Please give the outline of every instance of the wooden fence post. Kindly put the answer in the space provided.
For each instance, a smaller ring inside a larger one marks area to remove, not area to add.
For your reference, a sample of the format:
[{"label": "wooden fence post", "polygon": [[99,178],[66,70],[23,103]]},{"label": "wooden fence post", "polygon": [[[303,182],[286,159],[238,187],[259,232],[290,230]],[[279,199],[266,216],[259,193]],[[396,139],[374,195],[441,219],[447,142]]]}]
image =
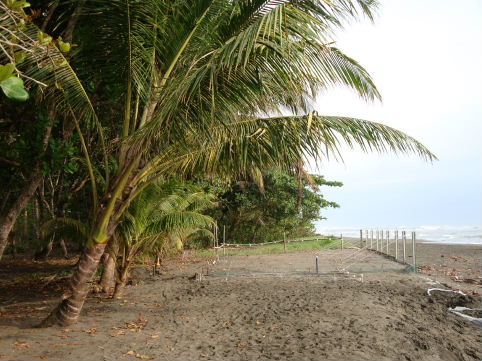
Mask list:
[{"label": "wooden fence post", "polygon": [[360,230],[360,248],[362,248],[363,234],[363,230]]},{"label": "wooden fence post", "polygon": [[344,242],[342,233],[340,236],[341,240],[341,250],[343,251],[344,246],[343,248],[344,245],[343,242]]}]

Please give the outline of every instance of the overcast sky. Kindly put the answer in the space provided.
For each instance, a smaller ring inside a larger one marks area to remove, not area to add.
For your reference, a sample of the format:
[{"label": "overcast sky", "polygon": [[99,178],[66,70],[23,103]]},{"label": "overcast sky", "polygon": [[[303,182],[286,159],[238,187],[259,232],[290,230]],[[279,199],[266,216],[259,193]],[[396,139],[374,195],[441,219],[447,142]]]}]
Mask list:
[{"label": "overcast sky", "polygon": [[336,36],[338,47],[361,63],[373,77],[383,97],[383,102],[366,104],[349,90],[337,89],[328,92],[319,98],[316,109],[320,114],[350,116],[380,122],[406,132],[426,145],[440,160],[430,165],[415,156],[402,156],[369,154],[348,150],[343,151],[345,163],[326,162],[318,172],[325,175],[326,179],[342,181],[345,185],[338,189],[322,189],[325,198],[340,203],[341,208],[321,212],[329,219],[321,226],[332,227],[352,226],[356,227],[440,225],[481,225],[482,217],[482,7],[482,0],[383,0],[374,25],[365,20],[350,26]]}]

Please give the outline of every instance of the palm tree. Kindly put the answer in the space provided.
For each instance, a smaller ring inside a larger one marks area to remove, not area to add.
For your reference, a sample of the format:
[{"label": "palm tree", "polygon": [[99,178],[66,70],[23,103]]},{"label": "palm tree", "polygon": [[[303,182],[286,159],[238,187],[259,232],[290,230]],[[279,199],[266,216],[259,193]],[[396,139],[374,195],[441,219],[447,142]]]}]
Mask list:
[{"label": "palm tree", "polygon": [[199,213],[206,209],[213,207],[212,195],[197,191],[182,189],[174,182],[166,182],[162,184],[155,183],[146,188],[131,204],[125,215],[123,222],[118,226],[113,238],[115,244],[113,248],[117,250],[117,277],[114,298],[121,298],[131,267],[136,259],[143,256],[151,256],[155,254],[177,251],[181,249],[185,240],[192,235],[213,237],[209,230],[214,224],[213,218]]},{"label": "palm tree", "polygon": [[[320,116],[312,110],[311,104],[320,90],[336,85],[346,85],[368,100],[381,98],[372,80],[360,65],[333,45],[330,34],[346,20],[362,15],[370,17],[376,4],[373,0],[296,1],[266,0],[195,0],[191,1],[149,0],[140,2],[115,0],[83,0],[83,12],[89,16],[79,18],[78,27],[82,29],[80,47],[73,61],[77,74],[67,60],[62,60],[59,71],[40,67],[25,73],[51,86],[46,94],[75,125],[81,140],[91,183],[93,209],[87,245],[62,301],[43,324],[72,324],[78,317],[100,258],[130,205],[150,184],[167,175],[198,175],[230,177],[247,174],[260,175],[263,168],[291,169],[309,156],[318,160],[329,154],[337,155],[340,142],[361,146],[363,150],[414,152],[430,160],[435,158],[423,145],[400,131],[378,124],[350,118]],[[103,164],[99,163],[83,136],[84,129],[96,129],[103,154]],[[93,93],[103,100],[117,100],[106,108],[94,107],[84,84],[101,84]],[[288,111],[293,116],[281,116]]]}]

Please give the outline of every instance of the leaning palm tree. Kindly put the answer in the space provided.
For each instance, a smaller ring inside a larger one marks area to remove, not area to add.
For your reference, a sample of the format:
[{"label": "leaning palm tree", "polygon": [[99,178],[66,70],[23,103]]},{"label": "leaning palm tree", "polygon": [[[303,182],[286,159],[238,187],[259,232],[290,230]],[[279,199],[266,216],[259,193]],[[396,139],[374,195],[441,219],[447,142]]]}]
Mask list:
[{"label": "leaning palm tree", "polygon": [[197,191],[181,189],[174,182],[167,182],[163,184],[155,183],[146,188],[131,204],[125,215],[123,222],[117,229],[113,239],[116,244],[113,248],[117,250],[117,278],[113,298],[120,298],[127,282],[130,270],[136,259],[143,257],[150,257],[154,254],[164,253],[181,249],[186,238],[194,234],[213,237],[209,229],[213,227],[214,222],[212,218],[201,213],[204,209],[213,208],[212,195]]},{"label": "leaning palm tree", "polygon": [[[103,176],[95,175],[91,149],[82,141],[92,186],[93,204],[91,227],[86,247],[62,301],[42,324],[70,324],[77,320],[101,256],[133,201],[150,185],[166,175],[186,176],[193,175],[234,177],[248,173],[259,175],[264,167],[291,169],[308,157],[319,159],[337,153],[341,142],[361,146],[364,150],[412,152],[428,159],[435,158],[421,143],[401,132],[383,125],[350,118],[320,116],[311,108],[318,91],[337,85],[348,86],[366,100],[379,99],[380,95],[367,72],[356,62],[333,45],[332,32],[348,19],[364,15],[370,17],[376,4],[373,0],[296,1],[242,0],[149,0],[138,2],[115,0],[85,0],[83,12],[89,16],[78,20],[86,40],[73,60],[78,66],[79,79],[88,84],[102,82],[103,86],[95,95],[100,97],[107,88],[122,103],[95,110],[84,96],[64,85],[63,76],[57,76],[55,85],[63,90],[59,96],[79,130],[83,123],[98,124],[99,139],[103,139],[101,130],[109,125],[104,155]],[[293,116],[281,116],[289,111]]]}]

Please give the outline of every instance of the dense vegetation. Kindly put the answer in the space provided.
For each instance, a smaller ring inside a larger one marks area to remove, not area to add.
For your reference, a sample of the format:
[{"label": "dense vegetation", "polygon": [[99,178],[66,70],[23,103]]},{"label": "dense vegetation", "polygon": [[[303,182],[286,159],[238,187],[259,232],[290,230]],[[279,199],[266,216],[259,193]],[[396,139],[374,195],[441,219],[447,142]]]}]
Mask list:
[{"label": "dense vegetation", "polygon": [[[116,288],[120,294],[134,258],[143,256],[162,257],[194,237],[209,237],[214,220],[229,226],[229,236],[236,240],[253,240],[311,231],[310,220],[318,217],[319,207],[334,206],[309,189],[328,183],[320,177],[307,175],[302,166],[307,159],[318,161],[331,154],[337,158],[340,142],[369,151],[413,152],[429,160],[434,157],[423,145],[402,132],[378,123],[344,117],[319,115],[312,107],[319,92],[335,85],[347,86],[367,100],[381,98],[365,68],[339,50],[332,41],[333,31],[357,16],[371,16],[377,2],[370,0],[303,1],[229,0],[96,0],[48,1],[0,0],[0,86],[3,92],[0,105],[2,181],[1,199],[0,258],[14,229],[19,236],[42,240],[37,257],[45,257],[55,242],[76,241],[82,253],[63,299],[42,325],[69,324],[77,320],[101,258],[104,265],[103,287],[108,292],[117,267]],[[217,188],[218,201],[202,189]]]},{"label": "dense vegetation", "polygon": [[227,240],[231,243],[251,243],[280,240],[284,237],[302,237],[315,234],[314,221],[322,219],[321,210],[327,207],[339,207],[336,203],[325,200],[320,192],[320,186],[341,186],[341,182],[328,182],[322,176],[306,174],[301,178],[277,171],[270,171],[263,175],[261,185],[251,181],[241,181],[237,182],[227,189],[223,188],[220,192],[218,206],[213,214],[219,226],[223,228]]}]

